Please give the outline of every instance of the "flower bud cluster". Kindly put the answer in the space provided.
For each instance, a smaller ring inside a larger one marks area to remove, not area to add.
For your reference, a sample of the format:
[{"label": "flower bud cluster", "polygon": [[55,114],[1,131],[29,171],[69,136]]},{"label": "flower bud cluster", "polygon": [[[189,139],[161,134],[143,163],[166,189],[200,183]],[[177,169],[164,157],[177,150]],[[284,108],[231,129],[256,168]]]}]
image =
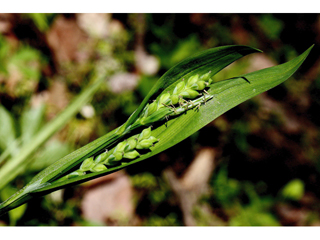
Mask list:
[{"label": "flower bud cluster", "polygon": [[71,178],[79,176],[84,175],[88,172],[100,172],[107,169],[108,167],[112,167],[121,164],[122,161],[126,161],[134,159],[140,156],[140,154],[137,150],[149,149],[159,140],[152,136],[151,135],[151,127],[145,129],[139,134],[133,136],[117,144],[114,148],[99,155],[95,157],[91,157],[84,160],[81,165],[79,169],[67,175],[65,178]]},{"label": "flower bud cluster", "polygon": [[157,121],[163,120],[167,116],[174,111],[174,106],[176,105],[180,106],[184,106],[187,100],[191,100],[195,99],[200,96],[202,92],[205,92],[205,88],[209,86],[213,81],[210,77],[211,71],[199,77],[198,74],[192,76],[186,81],[183,79],[177,83],[175,87],[172,91],[161,94],[158,99],[153,102],[145,107],[142,113],[140,118],[140,122],[144,125]]}]

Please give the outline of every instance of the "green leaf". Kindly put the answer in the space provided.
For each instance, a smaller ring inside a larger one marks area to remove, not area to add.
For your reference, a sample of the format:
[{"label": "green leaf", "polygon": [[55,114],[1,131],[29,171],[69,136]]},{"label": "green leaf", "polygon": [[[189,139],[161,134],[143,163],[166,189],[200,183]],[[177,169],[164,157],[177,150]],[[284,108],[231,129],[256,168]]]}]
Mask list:
[{"label": "green leaf", "polygon": [[41,73],[40,69],[40,65],[36,63],[40,63],[40,52],[28,46],[25,46],[21,48],[10,58],[8,65],[8,67],[13,67],[19,71],[23,76],[24,78],[32,80],[38,80],[40,77]]},{"label": "green leaf", "polygon": [[211,71],[211,76],[242,56],[258,51],[254,49],[242,46],[229,46],[208,50],[186,60],[169,70],[156,84],[151,90],[140,106],[124,125],[117,129],[68,155],[47,168],[39,174],[25,187],[18,192],[5,202],[0,205],[0,214],[18,206],[29,200],[34,196],[40,196],[64,187],[84,182],[119,170],[127,166],[137,163],[163,151],[173,146],[189,136],[225,112],[244,101],[265,91],[283,82],[293,74],[306,58],[312,47],[298,57],[285,64],[244,75],[239,77],[218,82],[211,85],[208,91],[214,97],[205,104],[201,106],[199,110],[193,109],[179,116],[159,125],[152,131],[152,135],[159,139],[155,146],[150,148],[151,151],[130,162],[124,162],[120,165],[95,173],[90,173],[73,178],[59,181],[54,181],[74,167],[79,166],[82,160],[102,152],[107,147],[112,146],[125,136],[130,131],[125,127],[131,125],[138,117],[144,106],[148,103],[149,99],[155,99],[161,92],[170,90],[174,87],[173,83],[184,77],[188,77],[195,74],[203,74]]},{"label": "green leaf", "polygon": [[[8,142],[7,146],[0,156],[0,164],[10,157],[12,157],[18,153],[20,148],[23,144],[27,144],[38,131],[41,127],[43,124],[43,122],[45,106],[43,104],[35,108],[25,109],[22,113],[22,115],[20,119],[20,136],[12,141],[6,141]],[[4,131],[0,130],[0,134],[3,133],[6,137],[10,136]],[[4,127],[8,124],[3,124]],[[5,139],[3,136],[1,139]]]},{"label": "green leaf", "polygon": [[21,133],[21,139],[23,144],[25,144],[29,142],[34,135],[38,132],[42,125],[44,117],[45,110],[45,106],[46,105],[42,104],[40,106],[31,108],[29,109],[25,109],[22,114],[20,121]]},{"label": "green leaf", "polygon": [[[16,132],[13,118],[12,117],[8,110],[6,110],[1,104],[0,106],[0,149],[3,150],[9,147],[15,140],[16,136]],[[13,147],[11,152],[13,152],[17,149],[14,148]]]},{"label": "green leaf", "polygon": [[[17,208],[16,208],[9,212],[10,225],[12,226],[16,225],[16,223],[23,215],[26,209],[27,205],[23,205]],[[15,193],[16,189],[8,185],[1,191],[1,197],[0,199],[6,199],[11,196],[11,195]]]},{"label": "green leaf", "polygon": [[53,14],[51,13],[47,14],[49,13],[43,14],[45,13],[26,13],[27,16],[31,18],[37,27],[41,32],[45,32],[46,31],[49,29],[49,19]]}]

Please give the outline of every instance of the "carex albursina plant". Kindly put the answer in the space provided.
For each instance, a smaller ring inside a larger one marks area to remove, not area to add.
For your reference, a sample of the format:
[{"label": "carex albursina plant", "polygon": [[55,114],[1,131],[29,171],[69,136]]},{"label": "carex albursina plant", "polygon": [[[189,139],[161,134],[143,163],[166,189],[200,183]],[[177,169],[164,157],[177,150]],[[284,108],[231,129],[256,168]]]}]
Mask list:
[{"label": "carex albursina plant", "polygon": [[246,46],[225,46],[207,50],[185,60],[173,67],[161,77],[138,107],[124,124],[110,132],[59,160],[38,174],[23,188],[0,205],[0,215],[19,206],[36,196],[41,196],[64,187],[84,182],[119,170],[127,166],[146,159],[176,144],[192,134],[228,110],[248,99],[272,88],[289,78],[303,62],[309,53],[312,47],[293,60],[280,65],[214,83],[211,77],[233,62],[249,54],[262,51]]}]

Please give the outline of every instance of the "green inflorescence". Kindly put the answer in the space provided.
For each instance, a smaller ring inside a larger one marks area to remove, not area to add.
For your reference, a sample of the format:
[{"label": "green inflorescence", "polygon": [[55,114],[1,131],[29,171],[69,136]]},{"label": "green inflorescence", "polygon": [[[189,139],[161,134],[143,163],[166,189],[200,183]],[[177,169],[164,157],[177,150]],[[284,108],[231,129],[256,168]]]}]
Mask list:
[{"label": "green inflorescence", "polygon": [[[146,126],[165,119],[171,116],[176,116],[186,111],[195,107],[199,107],[214,96],[208,94],[205,89],[212,83],[212,79],[210,77],[210,71],[202,76],[196,75],[191,76],[187,81],[183,79],[176,84],[172,91],[162,93],[157,99],[150,104],[147,104],[140,116],[135,122],[134,124],[126,128],[125,124],[120,127],[117,132],[123,134],[141,126]],[[130,161],[141,156],[138,151],[151,148],[159,140],[152,136],[151,135],[151,127],[145,129],[139,134],[132,136],[126,140],[119,143],[111,150],[104,152],[97,156],[88,158],[83,161],[80,168],[63,177],[58,181],[84,175],[90,172],[100,172],[118,165],[126,161]]]},{"label": "green inflorescence", "polygon": [[[154,101],[151,103],[146,105],[140,117],[136,122],[142,125],[154,124],[154,122],[163,120],[170,116],[174,116],[186,111],[194,107],[198,107],[207,100],[211,99],[213,96],[209,95],[205,90],[213,81],[210,77],[211,71],[201,76],[197,74],[192,76],[186,81],[183,79],[178,82],[172,91],[163,93]],[[204,97],[196,98],[200,96]]]},{"label": "green inflorescence", "polygon": [[97,156],[88,158],[83,161],[79,169],[65,176],[63,179],[67,178],[71,178],[84,175],[89,172],[100,172],[114,166],[119,165],[123,162],[134,159],[140,156],[140,154],[137,150],[149,149],[159,140],[152,136],[151,135],[151,127],[145,129],[139,134],[133,136],[117,144],[115,147],[108,151],[104,152]]}]

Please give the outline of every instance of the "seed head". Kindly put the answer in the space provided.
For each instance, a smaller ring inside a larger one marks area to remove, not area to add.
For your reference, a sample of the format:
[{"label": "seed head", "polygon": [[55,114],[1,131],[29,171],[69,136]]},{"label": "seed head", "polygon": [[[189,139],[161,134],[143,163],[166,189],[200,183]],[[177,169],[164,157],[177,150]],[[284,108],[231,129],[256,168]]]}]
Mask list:
[{"label": "seed head", "polygon": [[173,91],[173,94],[178,94],[185,89],[185,83],[186,82],[182,81],[180,82],[176,85],[176,86]]},{"label": "seed head", "polygon": [[140,156],[140,154],[135,150],[134,150],[124,153],[123,157],[127,159],[133,159]]},{"label": "seed head", "polygon": [[136,140],[133,138],[129,139],[128,139],[124,150],[125,152],[135,149],[135,148],[137,144],[137,140]]},{"label": "seed head", "polygon": [[94,165],[93,157],[89,158],[88,158],[84,160],[80,167],[80,169],[82,172],[89,171],[92,165]]},{"label": "seed head", "polygon": [[119,151],[113,153],[113,154],[115,158],[116,161],[120,161],[123,157],[123,152],[117,152]]},{"label": "seed head", "polygon": [[192,99],[196,98],[199,94],[197,91],[190,89],[188,89],[183,92],[181,94],[182,97],[188,99]]},{"label": "seed head", "polygon": [[159,109],[155,112],[146,118],[142,119],[140,119],[140,124],[143,125],[151,124],[158,121],[164,120],[168,114],[172,113],[174,111],[170,108],[165,107],[160,109]]},{"label": "seed head", "polygon": [[95,162],[94,160],[95,164],[103,162],[111,153],[112,152],[103,152],[103,153],[96,157]]},{"label": "seed head", "polygon": [[187,88],[189,88],[198,81],[199,77],[199,75],[197,74],[195,75],[190,77],[187,83]]},{"label": "seed head", "polygon": [[149,138],[151,135],[151,127],[144,129],[140,134],[138,138],[138,142],[142,141],[141,140]]},{"label": "seed head", "polygon": [[206,81],[209,80],[210,75],[211,71],[209,71],[209,72],[205,74],[200,77],[200,80]]},{"label": "seed head", "polygon": [[154,137],[155,136],[151,136],[147,139],[152,142],[152,144],[159,141],[160,140]]},{"label": "seed head", "polygon": [[104,165],[102,164],[98,164],[96,165],[89,170],[92,172],[100,172],[107,169],[108,168]]},{"label": "seed head", "polygon": [[174,105],[178,103],[179,101],[179,96],[177,95],[172,95],[170,96],[171,104],[173,104]]},{"label": "seed head", "polygon": [[153,144],[153,142],[148,139],[143,139],[145,140],[141,140],[136,147],[136,149],[149,149]]},{"label": "seed head", "polygon": [[154,102],[152,103],[148,106],[147,115],[148,116],[155,112],[157,109],[157,104],[158,103]]},{"label": "seed head", "polygon": [[69,179],[83,175],[85,175],[85,172],[81,171],[82,170],[78,170],[76,171],[75,171],[67,175]]},{"label": "seed head", "polygon": [[118,152],[116,152],[112,154],[104,161],[103,165],[104,164],[108,166],[113,166],[119,163],[123,156],[122,153]]},{"label": "seed head", "polygon": [[117,145],[114,151],[114,153],[117,152],[123,152],[126,145],[126,142],[124,141],[122,142],[121,142],[118,144]]},{"label": "seed head", "polygon": [[160,103],[165,103],[168,98],[170,97],[170,93],[165,93],[161,95],[159,99],[159,103],[162,104]]},{"label": "seed head", "polygon": [[207,86],[205,81],[199,81],[193,85],[192,86],[191,88],[195,90],[202,91]]}]

